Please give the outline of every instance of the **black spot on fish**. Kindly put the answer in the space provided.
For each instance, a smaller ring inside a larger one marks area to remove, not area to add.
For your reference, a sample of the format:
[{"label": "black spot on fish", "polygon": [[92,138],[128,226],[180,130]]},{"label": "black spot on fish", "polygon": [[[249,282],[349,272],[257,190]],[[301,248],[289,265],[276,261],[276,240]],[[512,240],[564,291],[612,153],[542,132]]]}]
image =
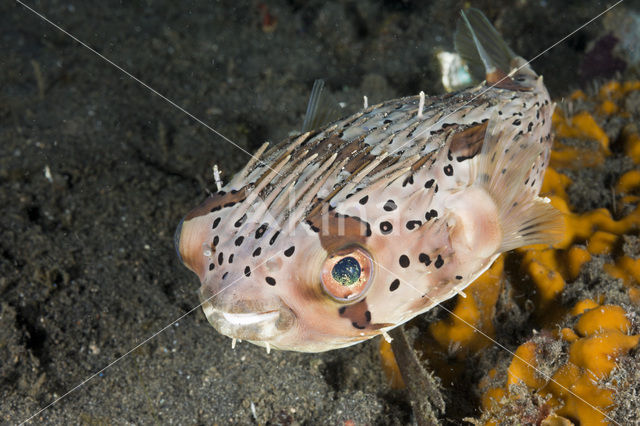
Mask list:
[{"label": "black spot on fish", "polygon": [[248,277],[251,275],[251,271],[249,266],[246,266],[244,270],[244,274],[247,278]]},{"label": "black spot on fish", "polygon": [[215,229],[219,224],[221,220],[220,216],[219,218],[218,216],[214,221],[212,225],[212,229]]},{"label": "black spot on fish", "polygon": [[431,211],[426,212],[425,217],[426,220],[428,221],[432,219],[432,218],[436,218],[438,216],[438,212],[434,209],[429,210]]},{"label": "black spot on fish", "polygon": [[276,231],[276,232],[272,237],[269,242],[269,245],[273,245],[275,242],[280,233],[280,231]]},{"label": "black spot on fish", "polygon": [[448,165],[444,167],[444,171],[445,175],[450,176],[454,175],[453,174],[453,169],[452,165],[448,164],[450,165]]},{"label": "black spot on fish", "polygon": [[343,306],[338,309],[339,314],[342,315],[344,314],[346,310],[346,306]]},{"label": "black spot on fish", "polygon": [[405,179],[402,185],[402,187],[405,187],[406,185],[410,185],[414,183],[413,175],[412,175]]},{"label": "black spot on fish", "polygon": [[276,284],[276,280],[274,278],[270,277],[266,277],[265,280],[270,286],[275,286]]},{"label": "black spot on fish", "polygon": [[386,211],[392,211],[396,209],[397,207],[396,203],[393,200],[389,199],[382,208]]},{"label": "black spot on fish", "polygon": [[408,230],[412,230],[416,228],[421,226],[422,222],[418,220],[411,220],[406,223],[406,227]]},{"label": "black spot on fish", "polygon": [[389,288],[390,291],[392,292],[396,290],[399,287],[400,283],[399,279],[395,279],[391,284]]},{"label": "black spot on fish", "polygon": [[424,253],[420,253],[419,258],[419,262],[423,263],[425,266],[429,266],[431,264],[431,260],[429,256],[428,255]]},{"label": "black spot on fish", "polygon": [[222,280],[225,280],[228,275],[229,272],[228,271],[224,273],[222,277]]},{"label": "black spot on fish", "polygon": [[353,321],[352,324],[353,327],[357,329],[361,329],[360,330],[367,328],[364,326],[359,326],[357,322]]},{"label": "black spot on fish", "polygon": [[368,194],[367,196],[363,197],[359,200],[359,204],[364,205],[367,203],[369,196],[368,198]]},{"label": "black spot on fish", "polygon": [[[316,234],[320,232],[320,228],[319,228],[313,224],[314,223],[309,220],[308,219],[305,223],[310,226],[308,227],[311,228],[312,231],[316,233]],[[336,217],[338,214],[339,213],[336,213]]]},{"label": "black spot on fish", "polygon": [[268,226],[267,222],[260,225],[260,227],[256,230],[255,234],[255,238],[258,239],[262,237],[266,230]]},{"label": "black spot on fish", "polygon": [[392,232],[393,228],[392,224],[390,222],[386,221],[380,223],[380,230],[383,235],[386,235]]},{"label": "black spot on fish", "polygon": [[409,256],[402,254],[399,259],[399,263],[402,268],[406,268],[410,265],[410,261],[408,257]]},{"label": "black spot on fish", "polygon": [[239,237],[235,240],[235,244],[236,246],[240,246],[242,243],[244,239],[244,238],[245,237],[241,236]]},{"label": "black spot on fish", "polygon": [[457,275],[454,277],[458,280],[461,280],[463,277],[459,275]]},{"label": "black spot on fish", "polygon": [[213,270],[215,267],[214,263],[210,263],[209,266],[209,271]]},{"label": "black spot on fish", "polygon": [[528,132],[531,132],[533,126],[533,122],[529,122],[528,127]]},{"label": "black spot on fish", "polygon": [[371,322],[371,312],[367,310],[365,313],[365,318],[367,322]]},{"label": "black spot on fish", "polygon": [[234,223],[234,227],[239,228],[243,223],[246,220],[247,216],[245,213],[243,216]]},{"label": "black spot on fish", "polygon": [[426,180],[424,187],[427,189],[431,188],[435,182],[435,179],[431,179],[427,181]]},{"label": "black spot on fish", "polygon": [[259,247],[257,247],[252,254],[253,257],[255,257],[259,256],[261,252],[261,248]]},{"label": "black spot on fish", "polygon": [[443,266],[444,262],[444,261],[441,256],[442,255],[438,255],[436,260],[434,264],[436,268],[439,268]]},{"label": "black spot on fish", "polygon": [[219,241],[219,236],[216,235],[213,240],[213,246],[217,246],[217,245]]},{"label": "black spot on fish", "polygon": [[517,126],[521,125],[521,120],[519,119],[515,119],[517,120],[514,120],[512,124],[515,126]]},{"label": "black spot on fish", "polygon": [[293,254],[295,250],[295,246],[292,246],[290,247],[284,251],[285,256],[287,257],[291,257]]},{"label": "black spot on fish", "polygon": [[370,237],[372,234],[372,232],[370,224],[367,222],[363,222],[366,223],[366,234],[365,232],[366,237]]},{"label": "black spot on fish", "polygon": [[234,256],[233,252],[229,257],[228,262],[229,264],[233,263]]},{"label": "black spot on fish", "polygon": [[222,265],[222,264],[224,260],[224,256],[222,252],[220,252],[218,256],[218,264],[221,265]]}]

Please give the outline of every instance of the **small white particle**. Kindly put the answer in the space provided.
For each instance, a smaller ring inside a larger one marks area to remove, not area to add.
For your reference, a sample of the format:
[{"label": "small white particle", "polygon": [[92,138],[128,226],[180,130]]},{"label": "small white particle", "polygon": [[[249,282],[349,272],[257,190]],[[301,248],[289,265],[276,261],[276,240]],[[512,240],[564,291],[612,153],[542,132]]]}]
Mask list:
[{"label": "small white particle", "polygon": [[381,333],[383,337],[387,343],[390,343],[394,340],[390,336],[386,331],[384,331]]},{"label": "small white particle", "polygon": [[271,350],[270,344],[267,342],[265,342],[265,346],[267,354],[269,354]]},{"label": "small white particle", "polygon": [[457,292],[462,298],[466,298],[468,296],[463,292],[465,291],[460,290]]},{"label": "small white particle", "polygon": [[53,179],[52,176],[51,171],[48,165],[45,165],[44,170],[44,175],[47,180],[51,183],[53,183]]},{"label": "small white particle", "polygon": [[422,90],[419,94],[419,100],[418,117],[422,119],[424,106],[425,100],[425,94]]},{"label": "small white particle", "polygon": [[257,421],[257,415],[255,405],[253,402],[251,402],[250,407],[253,418]]},{"label": "small white particle", "polygon": [[232,338],[232,346],[231,344],[232,349],[235,349],[237,340],[236,338]]},{"label": "small white particle", "polygon": [[150,250],[150,245],[148,244],[144,244],[144,249],[146,250]]},{"label": "small white particle", "polygon": [[368,98],[365,94],[365,96],[363,96],[363,109],[367,109],[368,107]]},{"label": "small white particle", "polygon": [[215,184],[218,191],[221,191],[222,187],[221,173],[216,163],[213,167],[213,172]]}]

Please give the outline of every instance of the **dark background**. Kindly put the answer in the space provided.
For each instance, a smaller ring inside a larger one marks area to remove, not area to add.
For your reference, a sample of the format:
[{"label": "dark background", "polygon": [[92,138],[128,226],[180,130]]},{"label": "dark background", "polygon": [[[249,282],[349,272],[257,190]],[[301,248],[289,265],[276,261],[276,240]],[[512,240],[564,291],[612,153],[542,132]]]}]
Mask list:
[{"label": "dark background", "polygon": [[[204,197],[206,187],[214,188],[210,168],[216,162],[228,179],[249,157],[18,4],[3,0],[0,4],[0,420],[10,423],[20,422],[197,305],[198,280],[177,261],[172,235],[180,218]],[[313,80],[323,78],[336,100],[346,102],[350,112],[360,107],[364,93],[372,103],[393,97],[443,92],[435,52],[451,49],[455,22],[464,1],[435,1],[148,1],[28,1],[29,5],[249,151],[254,151],[264,140],[277,141],[300,128]],[[253,423],[252,402],[259,424],[326,423],[408,423],[412,413],[403,393],[390,390],[380,367],[377,340],[325,354],[271,353],[243,342],[233,351],[230,339],[216,334],[198,309],[38,416],[37,423],[146,423]],[[600,1],[493,1],[470,2],[485,12],[517,54],[530,59],[612,4]],[[622,69],[593,47],[608,33],[600,19],[536,60],[532,66],[543,76],[554,100]],[[480,413],[449,406],[447,416],[455,420]],[[638,11],[638,2],[620,5]]]}]

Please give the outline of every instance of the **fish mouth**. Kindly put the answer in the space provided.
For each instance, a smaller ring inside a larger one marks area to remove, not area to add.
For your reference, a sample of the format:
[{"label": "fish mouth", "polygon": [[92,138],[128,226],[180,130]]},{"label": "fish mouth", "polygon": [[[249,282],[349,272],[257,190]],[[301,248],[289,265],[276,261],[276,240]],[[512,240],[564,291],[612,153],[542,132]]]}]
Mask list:
[{"label": "fish mouth", "polygon": [[283,304],[279,306],[257,311],[238,311],[238,305],[230,310],[217,307],[210,301],[204,301],[202,305],[203,311],[209,322],[218,332],[231,338],[256,342],[269,342],[291,329],[295,323],[295,316],[291,310]]}]

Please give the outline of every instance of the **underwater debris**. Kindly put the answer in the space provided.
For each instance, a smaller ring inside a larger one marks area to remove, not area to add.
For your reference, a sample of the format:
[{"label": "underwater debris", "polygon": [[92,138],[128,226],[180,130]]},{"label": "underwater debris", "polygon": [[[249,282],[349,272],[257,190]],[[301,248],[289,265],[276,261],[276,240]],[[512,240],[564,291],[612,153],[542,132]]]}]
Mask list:
[{"label": "underwater debris", "polygon": [[447,92],[451,92],[469,86],[472,82],[472,78],[467,66],[463,61],[459,54],[445,51],[440,51],[436,56],[440,65],[442,78],[442,84]]}]

